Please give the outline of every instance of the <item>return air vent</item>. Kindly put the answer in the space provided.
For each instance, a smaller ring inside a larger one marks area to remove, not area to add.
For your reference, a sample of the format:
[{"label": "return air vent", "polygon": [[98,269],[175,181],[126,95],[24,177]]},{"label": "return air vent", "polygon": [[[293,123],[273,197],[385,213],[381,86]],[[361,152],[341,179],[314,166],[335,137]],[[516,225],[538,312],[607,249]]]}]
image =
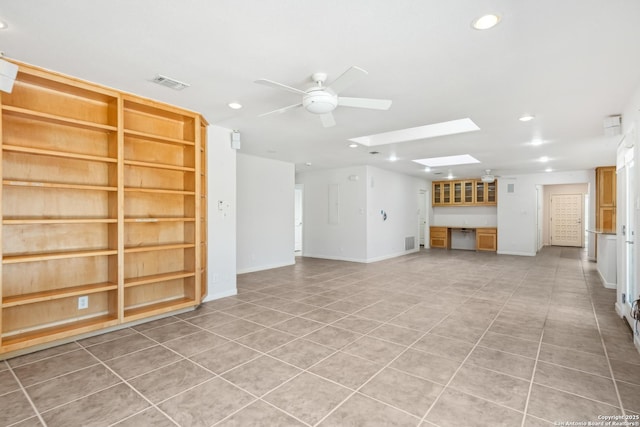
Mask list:
[{"label": "return air vent", "polygon": [[415,249],[415,236],[405,237],[405,250],[411,250]]},{"label": "return air vent", "polygon": [[155,76],[151,81],[160,85],[176,90],[181,90],[190,86],[189,84],[181,82],[177,80],[159,74]]}]

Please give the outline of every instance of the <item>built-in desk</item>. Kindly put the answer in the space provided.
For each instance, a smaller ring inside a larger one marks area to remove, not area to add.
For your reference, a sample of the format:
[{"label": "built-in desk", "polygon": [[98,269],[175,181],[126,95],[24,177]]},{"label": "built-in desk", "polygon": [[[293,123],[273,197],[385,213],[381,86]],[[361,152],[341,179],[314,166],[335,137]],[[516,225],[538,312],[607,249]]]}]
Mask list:
[{"label": "built-in desk", "polygon": [[[430,229],[430,248],[456,249],[456,246],[452,247],[452,232],[462,232],[469,236],[475,235],[475,250],[480,251],[497,251],[497,228],[493,227],[467,227],[445,226],[432,226]],[[472,249],[474,248],[465,246],[461,249]]]},{"label": "built-in desk", "polygon": [[617,247],[617,237],[616,233],[610,232],[604,232],[596,230],[588,230],[588,232],[595,234],[597,239],[597,244],[596,267],[605,288],[614,289],[617,287],[617,257],[616,253]]}]

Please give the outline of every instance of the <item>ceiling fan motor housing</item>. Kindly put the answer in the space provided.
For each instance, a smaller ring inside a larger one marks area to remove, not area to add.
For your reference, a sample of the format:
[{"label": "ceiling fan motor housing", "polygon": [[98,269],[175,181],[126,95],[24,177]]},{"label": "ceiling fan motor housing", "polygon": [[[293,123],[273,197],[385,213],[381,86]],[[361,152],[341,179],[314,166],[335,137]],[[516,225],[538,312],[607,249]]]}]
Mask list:
[{"label": "ceiling fan motor housing", "polygon": [[338,104],[338,100],[336,95],[334,95],[327,91],[322,89],[316,89],[308,92],[303,98],[303,106],[308,111],[315,114],[325,114],[334,110]]}]

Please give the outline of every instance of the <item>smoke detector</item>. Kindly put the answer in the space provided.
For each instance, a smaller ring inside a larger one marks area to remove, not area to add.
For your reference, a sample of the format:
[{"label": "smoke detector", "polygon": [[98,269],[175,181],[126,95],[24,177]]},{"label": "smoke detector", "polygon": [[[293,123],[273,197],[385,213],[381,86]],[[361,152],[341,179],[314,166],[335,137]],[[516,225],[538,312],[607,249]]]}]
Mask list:
[{"label": "smoke detector", "polygon": [[176,90],[182,90],[190,86],[189,84],[185,83],[169,77],[162,75],[158,74],[153,77],[151,81],[160,85]]}]

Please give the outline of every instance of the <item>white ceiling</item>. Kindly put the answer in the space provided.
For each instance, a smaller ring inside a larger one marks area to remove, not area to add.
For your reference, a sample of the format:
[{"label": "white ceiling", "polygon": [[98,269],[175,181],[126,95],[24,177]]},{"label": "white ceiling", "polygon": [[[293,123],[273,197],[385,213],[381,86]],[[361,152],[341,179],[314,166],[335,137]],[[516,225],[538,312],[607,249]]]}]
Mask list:
[{"label": "white ceiling", "polygon": [[[242,132],[242,152],[295,163],[298,171],[367,164],[435,180],[434,172],[452,173],[460,178],[478,176],[487,168],[499,175],[542,172],[548,166],[559,172],[615,163],[616,138],[604,138],[603,118],[620,113],[640,83],[640,0],[395,0],[327,0],[314,2],[302,0],[19,0],[0,0],[0,18],[10,26],[0,33],[0,48],[8,57],[202,112],[209,122]],[[308,87],[312,72],[327,72],[330,81],[354,64],[370,73],[344,92],[343,96],[393,99],[389,112],[339,107],[334,113],[337,126],[323,129],[318,117],[299,109],[262,118],[257,115],[301,101],[295,94],[258,85],[253,80],[266,78],[300,88]],[[482,130],[458,135],[374,147],[380,154],[371,156],[369,147],[348,148],[349,138],[463,118],[470,117]],[[412,159],[469,153],[482,163],[426,173]],[[470,22],[484,13],[499,13],[503,19],[497,27],[483,32],[471,29]],[[148,82],[157,72],[191,84],[190,88],[178,92]],[[536,120],[524,124],[517,119],[524,113],[535,114]],[[226,106],[232,100],[244,104],[243,110],[231,110]],[[535,137],[545,141],[541,146],[530,145]],[[548,165],[536,161],[540,156],[550,157]],[[387,159],[393,154],[399,158],[395,163]]]}]

